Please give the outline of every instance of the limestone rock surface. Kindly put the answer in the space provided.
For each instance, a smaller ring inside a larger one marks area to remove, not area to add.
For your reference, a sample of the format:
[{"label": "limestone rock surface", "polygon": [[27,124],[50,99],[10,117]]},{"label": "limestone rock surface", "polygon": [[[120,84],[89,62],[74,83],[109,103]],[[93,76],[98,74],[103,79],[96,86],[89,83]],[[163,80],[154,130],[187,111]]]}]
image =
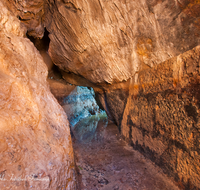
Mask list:
[{"label": "limestone rock surface", "polygon": [[50,91],[46,80],[47,76],[47,68],[41,56],[29,39],[25,38],[26,30],[20,23],[18,19],[6,8],[3,1],[0,1],[0,87],[0,177],[0,190],[13,189],[17,189],[21,190],[30,189],[52,190],[59,189],[76,189],[75,177],[74,160],[69,127],[67,118],[63,110]]}]

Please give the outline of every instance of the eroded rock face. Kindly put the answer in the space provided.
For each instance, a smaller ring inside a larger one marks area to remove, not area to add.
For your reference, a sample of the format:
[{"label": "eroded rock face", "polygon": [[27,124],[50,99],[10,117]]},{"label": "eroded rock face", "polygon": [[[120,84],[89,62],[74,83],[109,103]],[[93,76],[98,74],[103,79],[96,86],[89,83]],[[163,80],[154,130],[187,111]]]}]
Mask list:
[{"label": "eroded rock face", "polygon": [[64,111],[50,92],[46,79],[47,75],[47,68],[41,56],[32,43],[28,39],[24,37],[26,29],[22,27],[18,19],[12,16],[12,13],[4,6],[2,1],[0,1],[0,87],[0,145],[0,189],[49,189],[76,189],[75,179],[74,160],[68,121]]},{"label": "eroded rock face", "polygon": [[113,83],[125,81],[131,78],[137,71],[154,66],[164,61],[188,50],[194,47],[200,43],[200,2],[193,0],[188,1],[184,0],[179,1],[169,0],[162,1],[158,0],[151,1],[147,0],[134,1],[130,0],[126,1],[117,0],[107,1],[100,0],[86,1],[72,0],[74,1],[56,0],[47,2],[45,9],[46,13],[45,20],[46,27],[51,34],[50,37],[51,40],[49,52],[53,62],[66,72],[71,72],[81,76],[94,83]]},{"label": "eroded rock face", "polygon": [[[200,44],[200,0],[142,0],[138,1],[126,0],[113,0],[109,1],[101,0],[69,0],[36,0],[32,1],[26,0],[20,1],[9,0],[5,1],[12,4],[12,10],[18,10],[15,14],[24,23],[29,34],[36,37],[42,37],[44,25],[50,33],[50,46],[49,53],[53,61],[63,72],[63,77],[72,83],[78,85],[93,86],[99,99],[110,118],[114,119],[125,138],[136,148],[163,168],[165,172],[172,176],[187,189],[193,189],[193,185],[200,189],[199,168],[199,67],[199,47],[187,53],[183,53]],[[41,77],[33,77],[33,81],[41,80]],[[36,104],[43,105],[36,97]],[[9,45],[12,41],[3,40]],[[17,93],[23,93],[19,89]],[[45,85],[42,79],[41,83]]]},{"label": "eroded rock face", "polygon": [[123,116],[121,128],[122,133],[127,140],[131,143],[134,148],[140,151],[146,156],[151,159],[162,168],[170,176],[174,177],[182,189],[185,185],[186,189],[200,189],[200,174],[199,176],[200,166],[199,160],[200,158],[200,103],[199,95],[200,91],[200,46],[197,46],[196,48],[162,63],[156,67],[139,72],[137,76],[132,79],[129,90],[129,95]]},{"label": "eroded rock face", "polygon": [[107,86],[105,89],[101,91],[97,90],[96,95],[107,114],[109,119],[114,122],[118,127],[120,131],[121,129],[121,122],[128,96],[129,92],[129,87],[130,81],[127,81],[127,82],[111,86],[110,89]]},{"label": "eroded rock face", "polygon": [[12,0],[6,0],[5,2],[15,15],[17,17],[18,17],[21,22],[26,26],[27,30],[27,34],[34,37],[41,38],[43,37],[44,31],[44,0],[22,0],[18,1]]}]

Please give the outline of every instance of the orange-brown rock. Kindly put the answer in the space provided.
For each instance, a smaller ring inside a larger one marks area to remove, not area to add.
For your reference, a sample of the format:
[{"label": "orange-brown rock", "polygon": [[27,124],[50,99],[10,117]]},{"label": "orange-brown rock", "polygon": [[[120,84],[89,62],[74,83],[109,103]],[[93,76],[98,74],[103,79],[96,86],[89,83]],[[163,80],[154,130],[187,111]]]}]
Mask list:
[{"label": "orange-brown rock", "polygon": [[71,85],[67,83],[63,80],[60,80],[48,79],[48,81],[50,88],[51,91],[54,96],[58,101],[60,105],[63,105],[64,103],[64,98],[70,95],[70,93],[74,90],[76,86],[72,85]]},{"label": "orange-brown rock", "polygon": [[23,190],[28,189],[52,190],[59,189],[76,189],[74,163],[74,159],[68,122],[67,118],[63,110],[50,91],[46,80],[47,76],[47,67],[43,61],[41,56],[29,39],[25,38],[26,29],[22,26],[17,18],[13,16],[11,12],[4,6],[2,1],[0,1],[0,86],[1,84],[0,93],[0,190],[13,189]]},{"label": "orange-brown rock", "polygon": [[[20,1],[8,0],[6,2],[11,5],[9,9],[16,10],[15,14],[21,21],[30,35],[42,38],[45,26],[49,32],[50,41],[49,54],[53,62],[62,70],[63,78],[73,84],[94,87],[99,100],[109,115],[117,124],[125,138],[131,143],[134,148],[139,150],[161,167],[170,176],[174,177],[180,186],[184,186],[187,190],[200,188],[199,167],[200,152],[199,137],[199,89],[199,53],[200,35],[200,0],[142,0],[138,1],[126,0],[112,0],[108,1],[98,0],[32,0],[24,0]],[[16,59],[12,57],[9,62],[29,63],[25,58],[21,61],[17,61],[25,50],[21,48],[27,45],[23,38],[23,43],[16,38],[2,36],[4,40],[3,47],[10,47],[12,43],[18,44],[16,49],[8,48],[11,52],[15,50]],[[31,76],[30,81],[40,81],[45,87],[46,83],[39,74],[42,70],[35,65],[22,64],[24,68],[19,71],[22,75],[15,77],[15,81],[26,81],[23,73],[30,72],[26,67],[34,69],[38,75],[33,72],[27,74],[27,78]],[[45,95],[40,94],[37,86],[29,93],[35,98],[33,105],[38,105],[40,110],[48,110],[52,115],[57,108],[48,103],[44,105],[51,107],[42,108]],[[5,30],[12,30],[17,36],[26,34],[15,29],[20,24],[9,25],[3,20]],[[14,98],[18,101],[18,94],[23,93],[24,97],[28,96],[24,91],[18,89]],[[38,117],[34,106],[29,106],[33,113],[33,118]],[[8,74],[18,70],[10,66],[1,69],[10,69]],[[23,90],[33,82],[23,83]],[[3,94],[13,94],[9,87]],[[61,137],[64,132],[65,128],[59,128]],[[29,59],[33,60],[35,54],[31,53]],[[14,118],[17,108],[10,115]],[[36,130],[39,137],[43,130]],[[19,102],[19,105],[27,105]],[[8,113],[4,109],[2,113]],[[6,97],[5,102],[10,100]],[[2,82],[6,84],[7,79]],[[29,119],[26,114],[24,118]],[[58,120],[62,123],[65,120]],[[24,98],[19,98],[21,102]],[[55,118],[51,115],[50,119]],[[18,131],[24,128],[20,127]]]},{"label": "orange-brown rock", "polygon": [[106,1],[98,0],[88,1],[72,0],[68,1],[64,0],[57,0],[53,1],[48,1],[45,5],[45,24],[50,34],[51,39],[49,53],[54,63],[59,66],[62,70],[79,75],[93,83],[113,83],[126,81],[132,77],[137,71],[154,66],[168,59],[178,55],[194,47],[200,43],[200,2],[196,0],[180,0],[182,1],[166,0],[162,1],[158,0],[151,1],[147,0],[134,1],[130,0],[116,0]]},{"label": "orange-brown rock", "polygon": [[27,34],[34,37],[41,38],[43,37],[44,31],[44,0],[16,0],[6,0],[5,2],[8,6],[9,8],[22,23],[26,26],[27,30]]},{"label": "orange-brown rock", "polygon": [[200,98],[200,46],[197,46],[196,48],[162,63],[152,68],[140,72],[132,79],[129,90],[129,94],[123,115],[121,127],[121,131],[123,135],[132,145],[136,149],[142,152],[144,155],[152,160],[164,170],[169,176],[174,177],[178,184],[188,190],[191,189],[200,189],[200,140]]}]

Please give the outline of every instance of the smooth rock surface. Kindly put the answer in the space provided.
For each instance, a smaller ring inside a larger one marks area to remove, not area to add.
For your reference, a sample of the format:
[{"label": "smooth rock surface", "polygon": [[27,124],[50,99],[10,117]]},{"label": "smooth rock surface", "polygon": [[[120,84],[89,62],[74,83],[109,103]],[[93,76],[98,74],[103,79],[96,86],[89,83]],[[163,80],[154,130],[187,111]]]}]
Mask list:
[{"label": "smooth rock surface", "polygon": [[54,190],[57,189],[76,189],[74,158],[68,121],[64,111],[53,96],[50,91],[46,80],[47,76],[47,68],[41,56],[29,39],[25,38],[26,28],[22,27],[21,23],[13,15],[0,0],[0,87],[0,177],[0,190],[13,189],[23,190],[28,189]]},{"label": "smooth rock surface", "polygon": [[54,80],[56,79],[51,75],[50,76],[48,79],[49,86],[52,93],[55,97],[61,106],[65,105],[64,104],[64,98],[70,95],[70,94],[76,87],[75,85],[71,85],[68,83],[66,83],[66,81],[62,79],[58,79]]}]

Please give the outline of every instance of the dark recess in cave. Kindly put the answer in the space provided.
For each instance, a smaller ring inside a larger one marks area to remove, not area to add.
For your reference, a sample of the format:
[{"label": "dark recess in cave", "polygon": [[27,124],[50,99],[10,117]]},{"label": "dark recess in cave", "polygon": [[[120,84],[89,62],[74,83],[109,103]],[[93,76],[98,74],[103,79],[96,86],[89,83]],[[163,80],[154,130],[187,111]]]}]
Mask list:
[{"label": "dark recess in cave", "polygon": [[45,29],[44,35],[42,39],[38,38],[33,38],[35,37],[29,36],[27,33],[27,36],[33,43],[38,50],[39,51],[48,51],[50,40],[49,36],[49,32]]},{"label": "dark recess in cave", "polygon": [[62,76],[59,67],[54,64],[53,63],[49,55],[48,54],[49,45],[50,43],[49,32],[45,29],[45,30],[43,38],[35,38],[27,34],[27,36],[35,46],[37,49],[41,54],[44,60],[44,61],[48,67],[49,72],[48,77],[52,79],[62,79]]}]

